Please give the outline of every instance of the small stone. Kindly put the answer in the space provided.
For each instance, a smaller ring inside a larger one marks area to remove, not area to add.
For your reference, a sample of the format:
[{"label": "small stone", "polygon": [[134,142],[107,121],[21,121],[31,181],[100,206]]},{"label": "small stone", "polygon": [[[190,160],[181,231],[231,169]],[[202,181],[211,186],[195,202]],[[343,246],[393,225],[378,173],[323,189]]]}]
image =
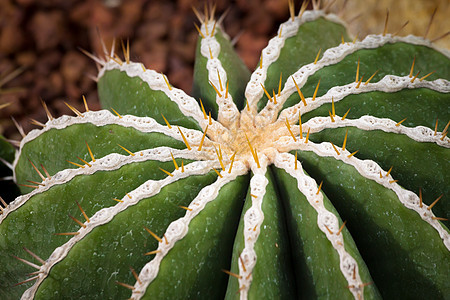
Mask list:
[{"label": "small stone", "polygon": [[49,12],[39,11],[32,17],[30,22],[28,25],[29,29],[33,34],[34,39],[38,50],[45,50],[53,48],[57,45],[60,44],[65,37],[65,23],[63,17],[61,13],[57,11],[53,11]]},{"label": "small stone", "polygon": [[88,63],[87,58],[79,52],[72,51],[63,56],[61,67],[61,72],[63,77],[65,81],[72,82],[77,82],[80,78],[85,68]]}]

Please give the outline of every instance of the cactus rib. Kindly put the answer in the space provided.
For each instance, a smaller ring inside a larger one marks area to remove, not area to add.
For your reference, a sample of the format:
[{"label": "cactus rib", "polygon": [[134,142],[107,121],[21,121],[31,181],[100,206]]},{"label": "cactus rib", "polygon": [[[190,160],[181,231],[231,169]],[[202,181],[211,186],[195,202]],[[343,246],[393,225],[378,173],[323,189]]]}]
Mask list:
[{"label": "cactus rib", "polygon": [[120,200],[122,201],[111,207],[105,208],[94,214],[90,219],[91,221],[85,227],[81,227],[78,231],[79,234],[75,235],[63,245],[55,250],[50,256],[40,270],[44,276],[40,276],[32,288],[28,289],[25,293],[25,297],[32,298],[54,265],[63,260],[68,254],[72,247],[86,236],[97,227],[108,223],[118,213],[125,210],[130,206],[135,205],[142,199],[157,195],[163,187],[168,186],[169,184],[190,176],[207,174],[211,168],[211,162],[194,162],[192,164],[186,165],[185,172],[178,170],[173,171],[174,176],[169,176],[160,181],[149,180],[136,189],[130,192]]},{"label": "cactus rib", "polygon": [[187,235],[189,226],[192,221],[205,207],[208,203],[216,199],[222,187],[236,179],[237,177],[245,174],[245,166],[237,164],[232,174],[222,171],[221,174],[214,183],[202,189],[189,205],[186,213],[183,217],[172,222],[168,227],[165,233],[168,241],[167,243],[159,243],[157,248],[155,257],[146,264],[139,275],[139,280],[137,280],[133,290],[134,295],[144,294],[150,283],[156,278],[161,262],[168,253],[175,245],[176,242],[183,239]]}]

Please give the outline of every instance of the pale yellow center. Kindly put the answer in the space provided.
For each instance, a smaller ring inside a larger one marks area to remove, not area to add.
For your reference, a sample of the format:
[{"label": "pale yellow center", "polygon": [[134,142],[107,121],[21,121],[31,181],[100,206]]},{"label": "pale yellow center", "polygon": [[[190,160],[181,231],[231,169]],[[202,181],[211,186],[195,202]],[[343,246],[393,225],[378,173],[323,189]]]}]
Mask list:
[{"label": "pale yellow center", "polygon": [[277,149],[275,141],[281,137],[289,134],[287,130],[279,130],[284,125],[281,123],[273,123],[266,126],[259,126],[255,125],[253,114],[241,114],[240,123],[234,128],[228,130],[227,134],[221,136],[217,136],[213,141],[219,143],[221,146],[221,151],[231,155],[236,152],[236,160],[243,162],[249,167],[251,162],[255,162],[255,153],[260,159],[264,154],[270,160],[278,149]]}]

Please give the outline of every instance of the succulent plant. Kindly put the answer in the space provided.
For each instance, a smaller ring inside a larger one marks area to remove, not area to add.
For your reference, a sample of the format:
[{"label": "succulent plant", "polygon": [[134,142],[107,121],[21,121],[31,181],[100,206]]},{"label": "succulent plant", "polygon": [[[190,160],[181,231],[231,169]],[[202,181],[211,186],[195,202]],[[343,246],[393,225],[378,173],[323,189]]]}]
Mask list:
[{"label": "succulent plant", "polygon": [[[13,162],[15,153],[14,147],[8,142],[4,136],[0,134],[0,178],[4,176],[3,175],[11,173],[11,170],[6,167],[7,164],[11,164]],[[0,104],[0,110],[10,105],[10,103],[2,103],[4,104]]]},{"label": "succulent plant", "polygon": [[[11,181],[12,175],[12,169],[11,165],[13,162],[15,154],[15,150],[13,146],[4,136],[0,134],[0,187],[1,195],[9,202],[13,199],[19,194],[17,186]],[[4,85],[11,81],[18,76],[24,71],[23,67],[15,69],[9,72],[2,72],[5,74],[0,74],[0,99],[3,95],[15,93],[23,91],[23,88],[18,87],[8,88],[4,88]],[[0,101],[0,111],[12,104],[9,102]],[[7,201],[5,203],[2,197],[0,200],[3,206],[0,205],[0,209],[7,205]],[[15,122],[14,118],[12,122]]]},{"label": "succulent plant", "polygon": [[306,11],[304,5],[296,16],[291,2],[291,18],[280,26],[277,34],[262,52],[259,64],[251,75],[239,58],[210,10],[199,16],[201,23],[195,65],[193,97],[172,86],[165,76],[130,61],[128,46],[123,46],[125,59],[121,60],[113,49],[102,58],[93,58],[103,66],[98,75],[99,96],[106,110],[81,112],[73,108],[76,115],[54,118],[47,109],[49,119],[40,130],[33,130],[23,139],[14,163],[14,175],[24,194],[7,206],[0,217],[0,298],[75,299],[117,299],[126,297],[152,299],[222,298],[259,299],[285,298],[374,299],[378,298],[441,299],[450,296],[450,240],[445,218],[449,217],[448,201],[443,201],[441,194],[449,195],[450,144],[448,139],[450,54],[423,38],[411,36],[401,37],[390,34],[370,35],[360,41],[349,36],[344,23],[337,17],[320,10]]},{"label": "succulent plant", "polygon": [[12,182],[12,175],[11,166],[13,162],[15,153],[15,149],[4,137],[0,135],[0,190],[2,191],[2,195],[7,202],[2,203],[3,206],[0,205],[0,208],[3,209],[3,207],[7,205],[6,203],[12,201],[19,193],[17,186]]}]

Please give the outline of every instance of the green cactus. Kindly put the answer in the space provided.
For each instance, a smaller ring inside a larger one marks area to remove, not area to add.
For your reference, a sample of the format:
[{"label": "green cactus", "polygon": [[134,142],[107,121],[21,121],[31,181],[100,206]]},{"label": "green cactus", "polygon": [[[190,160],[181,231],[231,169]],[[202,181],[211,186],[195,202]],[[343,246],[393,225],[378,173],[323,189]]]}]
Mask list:
[{"label": "green cactus", "polygon": [[[11,201],[20,194],[17,187],[12,180],[12,175],[11,166],[13,162],[15,154],[15,149],[4,137],[0,135],[0,191],[2,191],[2,194],[0,198],[0,202],[3,198],[8,202]],[[6,206],[6,202],[2,202],[3,206],[0,205],[1,210]]]},{"label": "green cactus", "polygon": [[[2,202],[2,205],[0,205],[0,211],[8,204],[6,203],[11,201],[20,194],[18,189],[12,180],[12,164],[14,160],[15,154],[15,149],[11,143],[3,136],[0,133],[0,191],[2,192],[0,196],[0,202]],[[0,104],[0,110],[4,107],[8,106],[9,102],[4,104]],[[4,196],[5,200],[2,198]]]},{"label": "green cactus", "polygon": [[50,117],[44,128],[30,132],[23,140],[14,163],[14,175],[24,194],[4,209],[0,219],[0,298],[75,299],[140,299],[216,299],[220,298],[261,299],[283,298],[368,299],[447,299],[450,294],[450,238],[445,219],[449,217],[448,200],[434,201],[449,193],[450,146],[448,137],[450,54],[422,38],[410,36],[371,35],[360,41],[349,36],[344,23],[335,16],[319,10],[305,11],[304,7],[283,24],[262,53],[260,62],[253,73],[248,72],[232,48],[226,35],[210,14],[202,17],[195,67],[194,98],[171,86],[166,77],[129,60],[129,50],[124,50],[124,62],[112,51],[97,59],[103,65],[98,77],[99,94],[103,107],[111,110],[75,112],[77,116]]},{"label": "green cactus", "polygon": [[[18,188],[11,179],[12,177],[12,168],[11,166],[14,160],[15,154],[15,150],[13,146],[4,136],[0,134],[0,192],[1,190],[0,200],[3,206],[0,206],[1,210],[6,204],[1,196],[5,197],[7,202],[11,201],[20,194]],[[14,70],[0,74],[0,96],[10,94],[17,93],[23,91],[23,88],[18,87],[8,88],[4,88],[5,85],[17,77],[24,71],[25,67],[21,67]],[[9,102],[0,103],[0,111],[12,104]],[[15,123],[14,118],[13,121]]]},{"label": "green cactus", "polygon": [[[0,178],[1,178],[10,174],[11,170],[7,167],[8,164],[12,164],[15,154],[15,150],[13,146],[6,140],[4,136],[0,134]],[[10,103],[2,103],[4,104],[0,104],[0,110],[10,105]],[[0,87],[1,89],[1,84]]]}]

